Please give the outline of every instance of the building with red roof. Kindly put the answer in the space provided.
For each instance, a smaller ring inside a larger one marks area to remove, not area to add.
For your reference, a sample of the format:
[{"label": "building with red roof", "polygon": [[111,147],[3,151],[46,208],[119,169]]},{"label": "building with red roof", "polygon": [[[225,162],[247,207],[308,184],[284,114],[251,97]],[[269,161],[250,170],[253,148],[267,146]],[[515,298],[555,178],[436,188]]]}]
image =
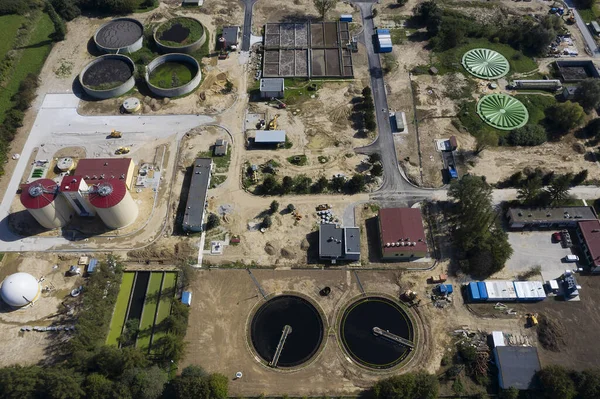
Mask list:
[{"label": "building with red roof", "polygon": [[578,222],[578,236],[582,244],[582,251],[593,273],[600,273],[600,220],[594,220],[582,221]]},{"label": "building with red roof", "polygon": [[115,179],[124,181],[128,189],[130,189],[134,174],[135,164],[131,158],[91,158],[89,159],[83,159],[79,160],[75,171],[75,175],[82,176],[86,183],[90,186],[98,184],[110,179]]},{"label": "building with red roof", "polygon": [[408,208],[388,208],[379,210],[378,216],[380,239],[380,246],[383,260],[395,260],[406,261],[421,258],[427,256],[428,250],[424,227],[420,209]]}]

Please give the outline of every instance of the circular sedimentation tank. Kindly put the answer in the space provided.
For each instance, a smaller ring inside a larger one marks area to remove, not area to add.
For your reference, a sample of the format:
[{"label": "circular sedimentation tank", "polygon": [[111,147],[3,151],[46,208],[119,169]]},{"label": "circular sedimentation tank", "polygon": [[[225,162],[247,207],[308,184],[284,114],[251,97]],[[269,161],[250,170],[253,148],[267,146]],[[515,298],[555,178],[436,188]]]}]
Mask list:
[{"label": "circular sedimentation tank", "polygon": [[477,112],[482,119],[488,124],[493,127],[502,130],[511,130],[519,128],[525,125],[528,121],[529,115],[527,109],[522,102],[511,96],[503,94],[492,94],[484,96],[480,99],[477,105]]},{"label": "circular sedimentation tank", "polygon": [[158,26],[154,33],[154,39],[157,46],[162,53],[192,53],[200,49],[206,41],[206,31],[203,25],[196,19],[188,17],[178,17],[169,20]]},{"label": "circular sedimentation tank", "polygon": [[162,97],[174,97],[184,95],[190,93],[200,84],[201,78],[201,74],[200,65],[196,59],[189,55],[181,53],[172,53],[163,55],[155,59],[148,64],[146,68],[145,78],[149,88],[155,95]]},{"label": "circular sedimentation tank", "polygon": [[285,369],[296,368],[313,359],[319,351],[324,341],[325,325],[321,313],[311,301],[301,296],[287,294],[274,297],[261,305],[251,317],[249,327],[249,340],[254,351],[266,365],[272,365],[273,361],[284,330],[289,328],[289,333],[286,338],[281,352],[276,367]]},{"label": "circular sedimentation tank", "polygon": [[80,83],[86,93],[90,96],[97,99],[106,99],[123,95],[135,86],[135,63],[127,56],[115,54],[108,54],[97,58],[90,62],[82,71],[79,76]]},{"label": "circular sedimentation tank", "polygon": [[482,48],[476,48],[465,53],[462,58],[462,65],[467,71],[478,78],[490,80],[498,79],[504,76],[508,73],[510,68],[508,60],[501,54],[493,50]]},{"label": "circular sedimentation tank", "polygon": [[377,296],[359,298],[347,307],[342,315],[339,327],[340,341],[345,352],[359,365],[372,369],[387,369],[397,366],[406,359],[411,352],[411,348],[380,335],[375,334],[374,329],[377,328],[414,343],[415,337],[413,323],[404,308],[398,303],[391,299]]},{"label": "circular sedimentation tank", "polygon": [[143,25],[137,20],[130,18],[118,18],[108,22],[100,27],[94,35],[94,41],[99,51],[107,53],[131,53],[141,49],[143,42]]}]

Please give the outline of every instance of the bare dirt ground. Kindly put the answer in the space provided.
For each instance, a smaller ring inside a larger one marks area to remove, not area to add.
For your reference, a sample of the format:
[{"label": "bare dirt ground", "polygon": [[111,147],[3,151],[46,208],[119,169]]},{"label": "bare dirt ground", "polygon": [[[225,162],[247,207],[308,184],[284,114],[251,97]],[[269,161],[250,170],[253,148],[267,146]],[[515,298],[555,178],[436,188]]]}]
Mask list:
[{"label": "bare dirt ground", "polygon": [[[229,384],[232,395],[248,396],[285,394],[297,396],[352,394],[369,387],[375,380],[388,376],[391,372],[371,372],[358,367],[345,356],[340,346],[337,336],[336,319],[345,307],[360,291],[355,277],[351,271],[335,270],[306,271],[264,270],[252,270],[253,274],[267,294],[294,291],[309,296],[322,308],[329,325],[325,347],[314,361],[301,370],[285,373],[274,371],[261,365],[248,348],[247,329],[248,318],[252,308],[263,299],[246,270],[211,270],[199,272],[191,291],[200,292],[202,300],[197,302],[191,309],[190,324],[186,338],[188,343],[186,356],[180,367],[192,364],[198,365],[210,372],[220,372],[232,377],[237,371],[243,371],[244,377]],[[419,344],[413,359],[392,374],[420,370],[436,372],[449,343],[449,332],[459,328],[487,331],[499,329],[512,334],[530,334],[521,325],[524,319],[479,318],[464,307],[460,295],[456,295],[454,301],[442,309],[432,307],[427,296],[432,287],[425,284],[426,274],[363,271],[357,273],[366,292],[373,293],[382,293],[396,297],[407,289],[416,290],[423,299],[421,305],[412,309],[419,329]],[[333,292],[327,297],[319,296],[318,291],[325,286],[330,286]],[[440,266],[431,273],[441,273],[445,270]]]},{"label": "bare dirt ground", "polygon": [[[0,333],[3,337],[0,352],[0,365],[4,367],[15,364],[24,365],[38,364],[46,359],[52,352],[52,347],[63,340],[68,338],[68,332],[37,332],[33,331],[25,332],[19,331],[22,326],[74,325],[74,321],[62,322],[66,309],[62,304],[71,302],[69,294],[71,290],[81,285],[84,281],[80,276],[66,277],[65,273],[71,265],[76,264],[77,258],[73,255],[67,257],[45,254],[30,254],[26,256],[14,254],[6,254],[0,266],[0,278],[3,279],[14,272],[27,272],[38,278],[44,277],[43,288],[49,287],[49,291],[44,291],[39,299],[33,306],[17,310],[7,309],[4,304],[0,310]],[[54,264],[59,267],[54,269]]]},{"label": "bare dirt ground", "polygon": [[576,173],[586,168],[592,173],[597,173],[598,165],[592,161],[589,154],[579,154],[573,149],[573,145],[579,141],[571,134],[565,137],[559,142],[546,143],[536,147],[500,147],[484,150],[480,157],[473,158],[475,164],[468,170],[479,175],[485,175],[489,183],[495,183],[505,179],[514,173],[527,167],[534,168],[538,167],[550,171],[554,171],[558,174],[571,172]]},{"label": "bare dirt ground", "polygon": [[[296,0],[279,3],[267,2],[257,2],[254,7],[253,18],[253,34],[259,35],[266,23],[274,23],[293,22],[311,20],[319,20],[320,18],[311,0]],[[337,20],[340,14],[353,14],[353,22],[351,26],[355,31],[360,25],[360,14],[358,9],[347,3],[343,2],[337,2],[335,8],[328,12],[326,20]]]}]

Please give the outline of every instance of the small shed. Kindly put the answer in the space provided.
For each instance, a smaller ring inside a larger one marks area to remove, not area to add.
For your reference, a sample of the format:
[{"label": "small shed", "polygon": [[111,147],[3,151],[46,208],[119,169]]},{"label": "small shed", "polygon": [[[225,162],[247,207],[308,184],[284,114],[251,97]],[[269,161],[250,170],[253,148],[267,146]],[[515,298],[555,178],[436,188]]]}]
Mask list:
[{"label": "small shed", "polygon": [[261,98],[284,98],[285,83],[283,78],[264,78],[260,80],[260,94]]},{"label": "small shed", "polygon": [[234,48],[237,46],[238,42],[239,33],[240,27],[238,26],[224,26],[222,32],[222,38],[224,39],[225,47],[230,48]]},{"label": "small shed", "polygon": [[190,306],[191,306],[192,294],[190,291],[184,291],[182,294],[181,302],[185,305]]},{"label": "small shed", "polygon": [[438,70],[436,67],[430,67],[429,69],[429,73],[433,75],[437,75],[439,71]]},{"label": "small shed", "polygon": [[564,87],[562,92],[562,96],[564,100],[571,100],[575,98],[575,96],[577,88],[576,86],[566,86],[568,87]]},{"label": "small shed", "polygon": [[87,267],[87,272],[91,274],[92,273],[96,270],[98,264],[98,260],[96,258],[92,258],[89,262],[88,266]]},{"label": "small shed", "polygon": [[214,148],[214,155],[217,156],[224,156],[227,154],[228,146],[228,142],[222,139],[218,139],[215,143]]}]

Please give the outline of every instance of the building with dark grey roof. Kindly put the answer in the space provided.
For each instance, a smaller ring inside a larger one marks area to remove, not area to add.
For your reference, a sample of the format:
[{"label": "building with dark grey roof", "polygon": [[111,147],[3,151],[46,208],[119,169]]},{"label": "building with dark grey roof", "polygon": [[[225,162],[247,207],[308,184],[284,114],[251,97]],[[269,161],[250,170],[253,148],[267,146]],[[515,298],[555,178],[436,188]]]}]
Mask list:
[{"label": "building with dark grey roof", "polygon": [[592,220],[596,220],[597,217],[592,207],[584,206],[574,206],[570,207],[544,208],[510,208],[507,213],[508,222],[511,229],[535,228],[557,228],[576,227],[577,223],[581,221]]},{"label": "building with dark grey roof", "polygon": [[222,139],[217,139],[214,146],[214,155],[217,156],[223,156],[227,155],[228,147],[228,142]]},{"label": "building with dark grey roof", "polygon": [[512,387],[521,390],[526,390],[532,388],[533,378],[541,368],[537,350],[535,347],[509,346],[498,346],[494,348],[494,354],[498,371],[498,375],[499,385],[501,389],[508,389]]},{"label": "building with dark grey roof", "polygon": [[237,46],[238,42],[239,28],[240,30],[239,26],[224,26],[222,32],[222,36],[225,41],[225,45],[228,49],[232,46]]},{"label": "building with dark grey roof", "polygon": [[260,80],[260,92],[261,98],[284,98],[284,94],[285,84],[283,78],[264,78]]},{"label": "building with dark grey roof", "polygon": [[332,263],[336,263],[337,260],[346,261],[358,261],[360,258],[360,231],[358,227],[339,227],[334,224],[321,224],[319,227],[319,257],[323,260],[331,260]]},{"label": "building with dark grey roof", "polygon": [[184,231],[193,232],[201,232],[203,229],[207,193],[210,183],[212,168],[212,158],[198,158],[194,161],[193,168],[186,205],[182,226]]}]

